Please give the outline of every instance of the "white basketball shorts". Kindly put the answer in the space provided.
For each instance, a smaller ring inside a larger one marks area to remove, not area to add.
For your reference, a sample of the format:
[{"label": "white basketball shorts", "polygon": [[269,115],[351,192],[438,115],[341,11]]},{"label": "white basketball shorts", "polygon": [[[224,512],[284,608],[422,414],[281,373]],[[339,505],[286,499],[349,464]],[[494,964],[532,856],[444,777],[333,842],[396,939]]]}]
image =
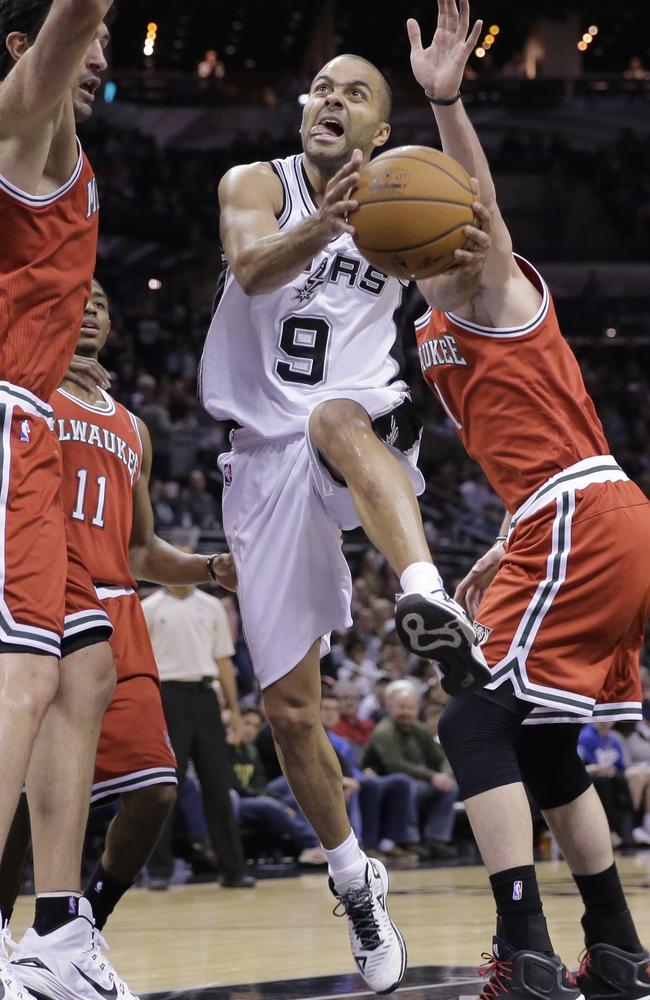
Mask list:
[{"label": "white basketball shorts", "polygon": [[[342,531],[359,527],[359,519],[348,488],[336,482],[322,462],[306,431],[289,438],[267,441],[238,430],[234,450],[219,457],[219,466],[224,477],[223,524],[228,545],[235,559],[239,582],[238,593],[244,634],[262,690],[289,673],[300,662],[317,639],[321,638],[321,656],[329,651],[330,633],[350,627],[351,573],[342,552]],[[424,491],[424,480],[416,465],[420,435],[405,453],[386,442],[408,473],[417,495]]]}]

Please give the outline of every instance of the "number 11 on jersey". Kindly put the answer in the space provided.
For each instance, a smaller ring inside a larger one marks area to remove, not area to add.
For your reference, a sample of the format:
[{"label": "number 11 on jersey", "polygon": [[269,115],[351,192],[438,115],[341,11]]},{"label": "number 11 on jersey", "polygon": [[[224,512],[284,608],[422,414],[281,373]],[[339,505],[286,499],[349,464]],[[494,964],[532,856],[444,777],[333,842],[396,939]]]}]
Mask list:
[{"label": "number 11 on jersey", "polygon": [[[86,520],[85,504],[88,475],[88,470],[84,469],[79,469],[76,474],[78,482],[77,494],[75,504],[71,517],[82,522]],[[104,512],[106,496],[106,476],[98,476],[97,480],[98,498],[95,513],[90,522],[93,525],[102,528],[104,527]]]}]

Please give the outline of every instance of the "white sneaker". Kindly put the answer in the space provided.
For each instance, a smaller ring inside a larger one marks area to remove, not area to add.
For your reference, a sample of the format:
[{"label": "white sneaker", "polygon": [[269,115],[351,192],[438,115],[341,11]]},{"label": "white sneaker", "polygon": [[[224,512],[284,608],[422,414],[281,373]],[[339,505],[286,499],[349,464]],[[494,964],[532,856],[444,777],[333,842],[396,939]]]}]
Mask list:
[{"label": "white sneaker", "polygon": [[31,927],[15,948],[10,965],[37,1000],[139,1000],[118,976],[103,951],[108,946],[94,926],[91,904],[82,896],[79,901],[79,916],[46,935],[40,936]]},{"label": "white sneaker", "polygon": [[390,994],[400,985],[406,972],[407,954],[405,943],[400,933],[390,919],[387,908],[387,896],[389,885],[388,873],[384,865],[376,859],[369,858],[366,870],[366,885],[338,893],[331,878],[329,882],[331,891],[339,901],[334,911],[336,916],[347,916],[350,942],[353,957],[364,979],[372,991],[379,994]]},{"label": "white sneaker", "polygon": [[4,925],[2,916],[0,912],[0,1000],[33,1000],[32,996],[18,979],[10,964],[9,948],[14,946],[7,926]]},{"label": "white sneaker", "polygon": [[426,594],[406,593],[397,596],[395,615],[395,626],[402,644],[416,656],[437,661],[442,673],[441,686],[450,695],[455,695],[490,682],[491,675],[474,628],[463,608],[441,589]]},{"label": "white sneaker", "polygon": [[632,837],[635,844],[641,846],[646,846],[650,845],[650,832],[643,827],[637,827],[632,832]]}]

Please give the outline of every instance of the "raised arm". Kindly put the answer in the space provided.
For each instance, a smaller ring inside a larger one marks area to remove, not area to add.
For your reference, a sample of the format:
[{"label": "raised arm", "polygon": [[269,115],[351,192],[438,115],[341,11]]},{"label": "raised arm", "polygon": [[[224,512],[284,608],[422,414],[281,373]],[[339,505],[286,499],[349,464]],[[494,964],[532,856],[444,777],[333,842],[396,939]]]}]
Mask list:
[{"label": "raised arm", "polygon": [[353,229],[346,221],[347,214],[357,208],[357,203],[346,196],[356,183],[363,156],[356,150],[350,161],[329,182],[319,211],[291,229],[281,232],[276,221],[282,209],[282,184],[270,165],[261,163],[232,168],[223,178],[219,187],[221,214],[221,236],[227,260],[237,280],[247,294],[251,296],[271,292],[292,281],[332,238],[343,232],[354,233]]},{"label": "raised arm", "polygon": [[[495,188],[489,165],[477,135],[460,100],[454,100],[460,92],[465,67],[482,30],[482,22],[478,21],[469,31],[469,1],[460,0],[460,11],[455,0],[439,0],[437,28],[430,46],[423,47],[420,26],[413,18],[408,20],[407,27],[411,48],[411,64],[415,78],[430,97],[444,152],[455,158],[478,182],[481,201],[491,215],[491,246],[483,264],[479,288],[474,298],[480,296],[480,308],[494,327],[518,326],[528,322],[541,302],[541,295],[521,272],[512,255],[512,241],[498,206]],[[436,278],[419,282],[421,291],[432,305],[436,305]],[[455,101],[447,106],[435,101]]]},{"label": "raised arm", "polygon": [[53,0],[50,10],[33,43],[18,30],[10,32],[4,43],[16,62],[0,84],[0,140],[24,134],[48,120],[69,95],[79,75],[82,61],[112,4],[112,0]]},{"label": "raised arm", "polygon": [[[141,474],[133,489],[134,514],[129,555],[131,570],[135,578],[163,585],[189,585],[210,582],[212,578],[209,572],[206,555],[185,552],[176,548],[155,534],[154,517],[149,494],[149,485],[152,457],[152,447],[149,433],[145,423],[138,418],[138,426],[143,445],[143,457]],[[213,570],[221,585],[231,590],[236,590],[236,576],[231,555],[222,555],[214,558]]]}]

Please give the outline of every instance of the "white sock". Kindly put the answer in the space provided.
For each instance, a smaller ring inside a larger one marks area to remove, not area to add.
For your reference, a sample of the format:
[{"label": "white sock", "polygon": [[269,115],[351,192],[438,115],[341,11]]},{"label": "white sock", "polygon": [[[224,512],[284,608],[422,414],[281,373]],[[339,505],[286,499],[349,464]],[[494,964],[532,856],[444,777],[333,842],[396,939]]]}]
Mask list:
[{"label": "white sock", "polygon": [[425,562],[417,562],[407,566],[400,578],[402,593],[428,593],[438,590],[444,590],[443,580],[434,564]]},{"label": "white sock", "polygon": [[354,831],[351,831],[347,839],[339,846],[331,850],[323,849],[328,861],[329,872],[338,892],[344,891],[355,886],[361,887],[365,884],[367,859],[360,847]]}]

